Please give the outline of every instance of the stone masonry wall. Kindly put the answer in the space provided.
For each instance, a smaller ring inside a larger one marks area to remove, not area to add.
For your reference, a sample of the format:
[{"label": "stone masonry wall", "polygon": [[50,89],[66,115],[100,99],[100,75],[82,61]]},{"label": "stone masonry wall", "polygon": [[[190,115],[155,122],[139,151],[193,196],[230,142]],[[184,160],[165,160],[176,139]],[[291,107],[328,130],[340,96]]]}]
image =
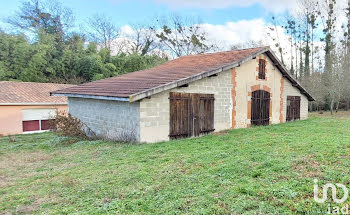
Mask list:
[{"label": "stone masonry wall", "polygon": [[287,96],[299,96],[301,97],[300,108],[300,119],[303,120],[307,119],[308,117],[308,101],[307,97],[303,94],[300,93],[299,89],[296,89],[298,88],[292,86],[291,82],[285,79],[284,83],[283,98],[284,102],[283,107],[283,122],[287,121],[286,120],[287,98]]},{"label": "stone masonry wall", "polygon": [[[271,97],[270,104],[270,124],[275,124],[280,123],[280,118],[282,106],[281,105],[283,101],[281,103],[281,89],[282,81],[281,83],[282,76],[281,72],[275,67],[273,63],[267,55],[262,54],[256,58],[251,60],[236,68],[235,72],[236,76],[235,80],[237,84],[234,88],[235,95],[235,122],[233,125],[234,128],[245,128],[251,126],[251,96],[253,91],[258,90],[264,90],[269,92]],[[266,78],[261,80],[258,78],[259,66],[259,59],[263,59],[266,60]]]},{"label": "stone masonry wall", "polygon": [[68,98],[69,109],[69,113],[78,118],[83,122],[99,136],[111,139],[118,140],[127,136],[133,136],[137,142],[140,140],[140,116],[139,112],[140,102],[132,102],[134,103],[116,101],[102,100],[93,99],[75,98]]},{"label": "stone masonry wall", "polygon": [[209,77],[190,83],[188,87],[178,88],[162,92],[158,94],[152,95],[150,99],[143,99],[140,103],[140,137],[141,142],[153,142],[169,140],[169,122],[170,118],[169,107],[169,92],[199,93],[203,93],[214,94],[215,99],[214,108],[214,125],[215,131],[225,130],[231,128],[232,104],[231,89],[232,91],[231,70],[220,72],[217,76]]}]

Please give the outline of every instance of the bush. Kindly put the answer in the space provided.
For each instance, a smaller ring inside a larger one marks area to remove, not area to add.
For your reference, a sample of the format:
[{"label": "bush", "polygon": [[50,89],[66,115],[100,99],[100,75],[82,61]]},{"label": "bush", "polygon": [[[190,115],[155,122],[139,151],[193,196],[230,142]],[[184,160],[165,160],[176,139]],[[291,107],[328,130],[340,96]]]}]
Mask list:
[{"label": "bush", "polygon": [[77,137],[88,138],[87,133],[88,133],[90,138],[92,138],[96,136],[92,130],[77,118],[73,116],[65,111],[58,111],[58,112],[55,119],[50,121],[53,132],[64,135],[64,136]]}]

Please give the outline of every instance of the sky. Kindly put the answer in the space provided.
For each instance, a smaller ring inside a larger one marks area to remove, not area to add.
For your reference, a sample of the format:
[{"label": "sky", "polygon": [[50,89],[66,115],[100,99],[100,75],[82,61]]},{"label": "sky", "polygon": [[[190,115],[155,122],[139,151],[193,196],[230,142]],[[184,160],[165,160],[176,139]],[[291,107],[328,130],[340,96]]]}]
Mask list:
[{"label": "sky", "polygon": [[[140,23],[143,24],[152,23],[156,16],[160,16],[170,14],[176,14],[184,16],[200,17],[203,27],[207,30],[209,39],[218,43],[227,48],[232,44],[243,43],[246,41],[252,41],[267,40],[266,30],[270,23],[272,16],[282,16],[295,7],[295,1],[291,0],[59,0],[65,6],[71,8],[76,18],[76,26],[85,21],[94,14],[104,14],[112,18],[116,25],[126,30],[128,25]],[[3,20],[7,17],[13,15],[20,6],[23,0],[0,0],[1,5],[0,16],[0,28],[7,30]],[[281,38],[285,37],[282,28],[279,28]],[[269,38],[265,45],[271,45],[272,41]]]},{"label": "sky", "polygon": [[[96,13],[108,14],[118,25],[125,25],[130,23],[147,21],[151,19],[156,15],[160,15],[172,13],[176,13],[187,16],[199,16],[204,22],[212,24],[224,24],[228,22],[243,20],[250,20],[260,18],[267,18],[271,17],[271,13],[280,13],[285,11],[292,6],[291,1],[281,0],[200,0],[60,0],[64,5],[72,9],[78,21],[82,21]],[[22,0],[2,0],[1,6],[0,17],[3,18],[11,15],[18,9],[21,4]]]}]

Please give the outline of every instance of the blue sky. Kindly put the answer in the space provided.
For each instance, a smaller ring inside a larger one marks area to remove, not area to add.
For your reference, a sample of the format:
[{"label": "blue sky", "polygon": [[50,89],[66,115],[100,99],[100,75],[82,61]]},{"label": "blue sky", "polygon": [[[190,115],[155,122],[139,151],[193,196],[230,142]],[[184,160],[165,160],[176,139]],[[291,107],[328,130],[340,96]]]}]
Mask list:
[{"label": "blue sky", "polygon": [[[182,16],[199,17],[207,33],[207,38],[224,50],[230,48],[231,45],[242,44],[248,41],[263,41],[263,45],[275,45],[273,39],[267,36],[266,30],[270,25],[271,15],[278,16],[284,15],[288,9],[295,7],[295,1],[287,0],[58,0],[65,6],[71,8],[76,18],[76,30],[79,30],[80,24],[84,23],[87,19],[95,14],[104,14],[112,18],[116,25],[122,29],[131,29],[126,25],[135,24],[147,24],[154,23],[155,17],[174,13]],[[24,0],[1,0],[0,22],[0,28],[7,30],[7,26],[1,20],[14,14],[19,8]],[[285,46],[289,44],[281,27],[279,28],[280,36],[286,43]]]},{"label": "blue sky", "polygon": [[[106,14],[111,17],[120,26],[132,23],[149,22],[157,15],[162,15],[171,13],[175,13],[187,16],[191,16],[200,17],[203,22],[216,25],[219,24],[224,24],[228,22],[233,22],[241,20],[250,20],[259,18],[268,19],[275,8],[267,8],[262,6],[258,1],[250,0],[248,4],[242,3],[246,1],[233,0],[230,4],[227,4],[230,0],[224,2],[222,1],[212,1],[204,0],[203,5],[197,0],[182,1],[160,0],[146,1],[148,0],[64,0],[60,0],[64,5],[72,9],[76,17],[77,23],[83,22],[86,18],[91,16],[96,13]],[[4,18],[11,15],[18,9],[21,4],[22,0],[16,0],[6,1],[2,0],[1,7],[0,18]],[[214,4],[213,2],[219,2]]]}]

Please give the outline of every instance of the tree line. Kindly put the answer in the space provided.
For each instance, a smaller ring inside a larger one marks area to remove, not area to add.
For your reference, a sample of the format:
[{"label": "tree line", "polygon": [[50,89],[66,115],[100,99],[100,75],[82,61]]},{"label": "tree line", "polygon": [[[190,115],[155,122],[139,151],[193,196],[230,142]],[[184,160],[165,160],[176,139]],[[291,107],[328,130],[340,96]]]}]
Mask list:
[{"label": "tree line", "polygon": [[74,15],[72,11],[55,0],[26,0],[15,14],[5,20],[11,26],[12,32],[0,30],[0,80],[10,80],[40,82],[71,83],[77,84],[110,77],[156,66],[168,60],[169,58],[198,53],[203,53],[209,50],[212,46],[206,44],[205,32],[195,23],[191,23],[179,16],[170,16],[157,19],[154,26],[136,24],[132,26],[132,35],[121,35],[121,31],[107,15],[96,14],[86,20],[82,30],[76,31]]},{"label": "tree line", "polygon": [[[295,11],[291,11],[287,17],[273,17],[272,20],[282,26],[289,37],[289,48],[282,48],[282,41],[275,39],[275,46],[279,52],[282,62],[289,65],[291,74],[309,90],[317,101],[310,103],[310,110],[337,110],[341,108],[348,110],[350,105],[350,0],[342,1],[338,0],[323,0],[319,1],[313,0],[298,0],[298,6]],[[288,53],[292,56],[288,59],[284,59],[284,56]],[[271,32],[276,31],[278,29],[271,27]]]}]

